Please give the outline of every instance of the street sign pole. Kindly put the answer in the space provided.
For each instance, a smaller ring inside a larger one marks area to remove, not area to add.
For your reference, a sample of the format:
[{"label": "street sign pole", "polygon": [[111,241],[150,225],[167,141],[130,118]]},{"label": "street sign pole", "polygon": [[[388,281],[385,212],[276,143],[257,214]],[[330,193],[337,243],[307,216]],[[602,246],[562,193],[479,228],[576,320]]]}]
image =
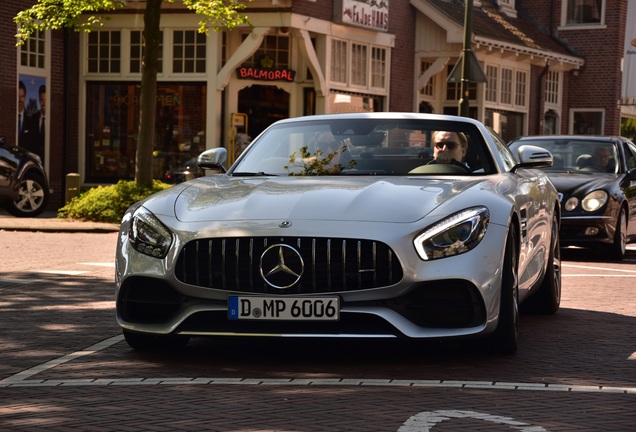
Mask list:
[{"label": "street sign pole", "polygon": [[459,103],[459,115],[465,117],[469,117],[469,89],[470,67],[470,62],[472,49],[471,47],[472,25],[472,18],[473,0],[465,0],[464,38],[462,58],[461,88],[461,97]]}]

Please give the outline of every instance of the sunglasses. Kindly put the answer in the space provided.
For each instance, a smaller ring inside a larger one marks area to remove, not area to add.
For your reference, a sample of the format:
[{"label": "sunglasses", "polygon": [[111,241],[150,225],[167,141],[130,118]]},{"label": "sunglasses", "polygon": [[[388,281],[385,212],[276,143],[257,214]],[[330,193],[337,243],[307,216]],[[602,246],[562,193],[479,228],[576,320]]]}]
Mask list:
[{"label": "sunglasses", "polygon": [[460,145],[456,142],[450,141],[443,141],[445,142],[441,142],[435,143],[435,147],[439,150],[442,150],[445,146],[447,150],[451,151],[455,150],[456,147]]}]

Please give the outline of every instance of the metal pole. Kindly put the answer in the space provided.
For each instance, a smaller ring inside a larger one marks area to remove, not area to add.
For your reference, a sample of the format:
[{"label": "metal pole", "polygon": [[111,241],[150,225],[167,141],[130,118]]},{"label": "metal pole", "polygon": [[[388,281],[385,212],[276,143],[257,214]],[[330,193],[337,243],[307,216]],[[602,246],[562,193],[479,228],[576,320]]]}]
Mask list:
[{"label": "metal pole", "polygon": [[465,0],[464,40],[463,46],[462,59],[461,84],[461,97],[459,103],[459,116],[469,117],[469,88],[470,66],[471,39],[472,33],[472,18],[473,0]]}]

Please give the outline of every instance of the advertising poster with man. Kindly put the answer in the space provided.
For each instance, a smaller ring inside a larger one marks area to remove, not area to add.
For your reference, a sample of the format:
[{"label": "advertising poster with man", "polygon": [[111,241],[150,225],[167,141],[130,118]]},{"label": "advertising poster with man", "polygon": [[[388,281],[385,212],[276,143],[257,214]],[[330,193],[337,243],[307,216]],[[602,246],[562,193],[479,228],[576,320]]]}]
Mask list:
[{"label": "advertising poster with man", "polygon": [[46,78],[26,75],[20,75],[18,85],[17,144],[36,154],[44,161],[46,136],[46,120],[47,116],[46,107]]},{"label": "advertising poster with man", "polygon": [[623,103],[629,105],[636,103],[636,0],[628,0],[628,8],[625,38],[625,49],[623,59],[623,74],[622,91]]}]

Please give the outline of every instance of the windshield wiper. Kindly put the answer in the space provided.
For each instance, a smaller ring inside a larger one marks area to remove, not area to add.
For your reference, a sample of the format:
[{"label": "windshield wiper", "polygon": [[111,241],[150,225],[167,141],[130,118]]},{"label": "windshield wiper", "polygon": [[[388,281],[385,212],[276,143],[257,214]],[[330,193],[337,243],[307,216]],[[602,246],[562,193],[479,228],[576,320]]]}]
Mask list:
[{"label": "windshield wiper", "polygon": [[248,177],[263,176],[278,176],[275,174],[267,173],[260,171],[262,172],[232,172],[231,176],[244,176]]}]

